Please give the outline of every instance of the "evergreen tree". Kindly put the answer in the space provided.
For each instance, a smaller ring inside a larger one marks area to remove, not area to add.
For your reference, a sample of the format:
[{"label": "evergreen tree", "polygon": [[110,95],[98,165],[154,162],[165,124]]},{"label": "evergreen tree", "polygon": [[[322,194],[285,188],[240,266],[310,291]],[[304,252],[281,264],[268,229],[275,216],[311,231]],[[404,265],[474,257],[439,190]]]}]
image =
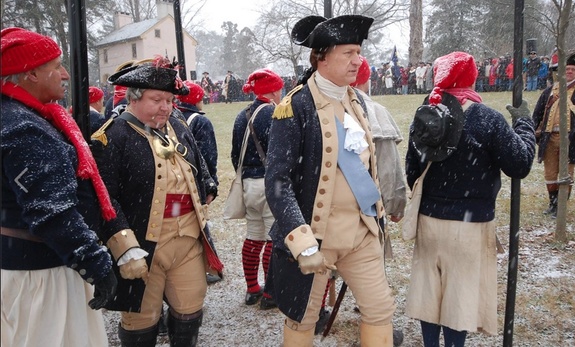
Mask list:
[{"label": "evergreen tree", "polygon": [[425,37],[425,41],[429,47],[429,55],[428,60],[447,54],[454,51],[465,51],[473,55],[478,53],[479,33],[482,27],[481,23],[482,13],[482,6],[476,0],[432,0],[432,9],[429,19]]},{"label": "evergreen tree", "polygon": [[238,43],[237,39],[239,32],[237,28],[237,24],[231,22],[231,21],[227,21],[222,24],[221,28],[224,33],[223,46],[223,50],[222,54],[219,59],[221,63],[225,70],[230,70],[235,72],[237,67],[237,58],[235,55],[238,49]]}]

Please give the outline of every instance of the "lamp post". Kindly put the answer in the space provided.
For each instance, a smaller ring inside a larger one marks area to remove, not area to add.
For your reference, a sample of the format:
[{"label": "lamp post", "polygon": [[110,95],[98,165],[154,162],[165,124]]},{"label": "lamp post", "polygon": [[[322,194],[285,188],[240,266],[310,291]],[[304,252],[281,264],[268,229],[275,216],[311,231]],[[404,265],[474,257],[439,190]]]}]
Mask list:
[{"label": "lamp post", "polygon": [[86,141],[90,141],[89,100],[88,93],[89,81],[88,66],[86,17],[84,0],[67,0],[69,25],[70,55],[70,80],[69,87],[72,93],[72,103],[73,117],[77,123]]},{"label": "lamp post", "polygon": [[182,80],[186,80],[187,78],[185,62],[185,56],[183,40],[183,31],[181,19],[180,0],[174,0],[173,4],[175,25],[176,42],[178,58],[179,68],[179,75]]},{"label": "lamp post", "polygon": [[324,0],[324,17],[326,18],[330,18],[333,16],[332,11],[332,1],[330,0]]},{"label": "lamp post", "polygon": [[[511,347],[513,344],[513,330],[516,292],[517,276],[519,257],[518,253],[519,237],[520,201],[520,193],[521,179],[512,178],[511,183],[510,220],[508,274],[504,328],[503,332],[504,336],[503,343],[503,347]],[[514,39],[514,60],[513,71],[514,73],[512,103],[514,107],[519,107],[522,102],[523,81],[522,76],[523,46],[524,0],[515,0]]]}]

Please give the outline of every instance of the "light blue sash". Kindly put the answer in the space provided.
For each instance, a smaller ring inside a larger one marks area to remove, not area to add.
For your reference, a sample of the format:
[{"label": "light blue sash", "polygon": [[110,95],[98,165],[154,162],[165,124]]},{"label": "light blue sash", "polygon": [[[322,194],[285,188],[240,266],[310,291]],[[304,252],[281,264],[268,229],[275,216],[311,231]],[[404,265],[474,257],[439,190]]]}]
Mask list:
[{"label": "light blue sash", "polygon": [[346,131],[342,123],[336,118],[337,129],[338,133],[338,164],[356,199],[362,212],[366,215],[371,216],[377,216],[375,203],[380,199],[380,194],[371,176],[363,164],[358,154],[354,152],[346,150],[344,146]]}]

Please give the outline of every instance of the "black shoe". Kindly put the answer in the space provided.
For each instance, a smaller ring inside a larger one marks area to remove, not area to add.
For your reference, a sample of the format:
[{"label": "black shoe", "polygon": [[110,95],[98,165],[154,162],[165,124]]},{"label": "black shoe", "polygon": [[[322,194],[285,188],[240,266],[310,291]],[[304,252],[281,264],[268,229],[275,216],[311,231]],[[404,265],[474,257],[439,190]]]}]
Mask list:
[{"label": "black shoe", "polygon": [[550,204],[547,210],[544,211],[543,214],[548,215],[550,215],[554,213],[555,212],[556,214],[556,211],[557,207],[555,205],[551,204]]},{"label": "black shoe", "polygon": [[402,331],[393,329],[393,346],[396,347],[400,346],[402,344],[404,337],[404,335]]},{"label": "black shoe", "polygon": [[222,280],[219,276],[208,273],[206,273],[206,279],[208,284],[212,284],[218,282]]},{"label": "black shoe", "polygon": [[330,316],[330,311],[326,310],[325,308],[321,308],[320,314],[319,315],[319,319],[316,323],[314,332],[315,336],[323,333],[325,329]]},{"label": "black shoe", "polygon": [[259,292],[255,293],[251,293],[247,292],[245,298],[245,304],[248,305],[253,305],[257,303],[260,298],[263,294],[263,287]]},{"label": "black shoe", "polygon": [[272,309],[277,307],[277,304],[276,304],[274,299],[272,298],[268,298],[264,296],[261,298],[260,305],[260,309],[263,310],[267,310]]}]

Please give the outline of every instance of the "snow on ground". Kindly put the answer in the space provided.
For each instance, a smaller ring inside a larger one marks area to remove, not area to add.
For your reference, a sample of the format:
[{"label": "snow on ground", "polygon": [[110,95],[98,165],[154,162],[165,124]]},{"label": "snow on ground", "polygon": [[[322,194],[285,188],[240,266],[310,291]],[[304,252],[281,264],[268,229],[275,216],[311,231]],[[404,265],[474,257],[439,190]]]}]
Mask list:
[{"label": "snow on ground", "polygon": [[[546,224],[527,231],[520,230],[519,268],[513,341],[515,346],[575,346],[575,241],[559,247],[553,240],[553,225],[551,220]],[[198,346],[246,346],[280,346],[282,341],[283,315],[276,309],[262,312],[258,306],[246,306],[243,302],[246,290],[241,265],[241,251],[245,225],[243,221],[225,221],[216,217],[212,222],[217,249],[226,267],[224,280],[209,286],[205,305],[203,325],[200,331]],[[405,335],[403,346],[412,347],[422,346],[419,322],[406,317],[404,313],[406,292],[408,287],[411,256],[413,243],[401,240],[397,224],[391,226],[394,257],[386,266],[389,281],[396,295],[397,309],[394,321],[395,327],[402,330]],[[315,338],[314,346],[359,346],[358,331],[359,316],[354,310],[353,296],[348,292],[329,336],[322,341],[320,335]],[[494,337],[477,333],[469,334],[467,346],[502,346],[505,309],[505,295],[507,280],[508,253],[499,255],[499,335]],[[118,313],[106,311],[105,316],[111,346],[120,346],[117,337]],[[508,251],[505,228],[498,228],[498,234],[504,247]],[[160,337],[156,346],[170,346],[166,337]],[[575,234],[575,227],[568,224],[568,233]]]}]

